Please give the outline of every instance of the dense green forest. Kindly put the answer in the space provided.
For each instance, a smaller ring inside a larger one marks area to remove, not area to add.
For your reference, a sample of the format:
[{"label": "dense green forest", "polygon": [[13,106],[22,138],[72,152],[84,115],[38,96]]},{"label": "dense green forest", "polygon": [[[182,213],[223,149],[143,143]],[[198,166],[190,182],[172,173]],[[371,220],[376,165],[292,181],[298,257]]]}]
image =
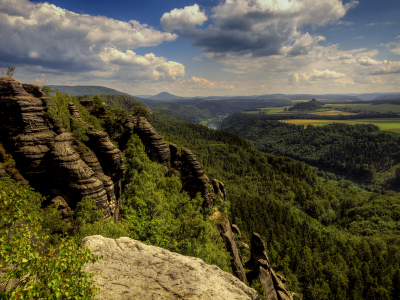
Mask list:
[{"label": "dense green forest", "polygon": [[[215,130],[160,114],[155,114],[148,119],[165,140],[190,149],[204,166],[206,175],[212,180],[216,178],[224,182],[229,202],[228,206],[222,207],[233,224],[237,224],[241,230],[244,242],[249,244],[252,232],[258,232],[265,241],[268,255],[274,269],[288,279],[287,287],[297,294],[297,299],[311,300],[332,299],[398,299],[400,295],[400,195],[393,192],[382,195],[375,194],[365,197],[347,189],[328,185],[319,180],[309,166],[291,158],[262,153],[250,142],[234,134]],[[126,236],[184,254],[198,257],[231,273],[228,255],[222,244],[215,243],[215,222],[209,218],[211,212],[201,208],[202,197],[191,198],[181,190],[182,184],[175,176],[167,177],[167,167],[151,162],[145,154],[143,145],[137,136],[133,134],[124,153],[126,172],[123,182],[122,209],[121,220],[116,224],[100,217],[93,201],[85,198],[74,212],[77,226],[71,232],[60,226],[61,216],[54,208],[42,209],[39,199],[29,204],[29,213],[41,218],[41,233],[48,236],[48,243],[55,244],[62,240],[62,234],[70,235],[77,246],[83,237],[96,234],[114,238]],[[74,102],[78,100],[59,93],[53,99],[61,112],[65,110],[68,102]],[[83,106],[77,106],[84,121],[97,127],[107,125],[84,112]],[[249,252],[237,241],[243,262],[249,260]],[[10,185],[10,189],[17,190],[19,185]]]},{"label": "dense green forest", "polygon": [[314,99],[310,100],[312,101],[304,102],[300,102],[296,104],[288,109],[289,111],[302,110],[316,110],[322,108],[325,104],[319,102]]},{"label": "dense green forest", "polygon": [[224,120],[221,126],[222,129],[236,134],[254,143],[257,149],[263,152],[290,157],[318,166],[334,169],[372,179],[376,176],[376,172],[390,169],[393,165],[397,164],[400,157],[400,135],[392,132],[381,131],[375,124],[361,124],[351,125],[340,123],[336,123],[324,126],[309,126],[290,124],[256,117],[252,118],[240,118],[240,115],[235,115]]},{"label": "dense green forest", "polygon": [[218,178],[225,183],[231,204],[230,217],[231,222],[239,226],[248,242],[252,232],[258,232],[263,236],[266,242],[270,259],[276,269],[290,279],[289,289],[302,294],[303,299],[396,299],[399,292],[399,269],[400,257],[399,216],[400,201],[398,193],[388,194],[384,196],[375,194],[368,198],[346,189],[326,185],[317,179],[309,166],[291,159],[260,153],[249,143],[228,132],[211,130],[195,124],[190,124],[156,115],[152,121],[157,131],[163,134],[166,139],[190,148],[205,167],[206,173],[212,178]]}]

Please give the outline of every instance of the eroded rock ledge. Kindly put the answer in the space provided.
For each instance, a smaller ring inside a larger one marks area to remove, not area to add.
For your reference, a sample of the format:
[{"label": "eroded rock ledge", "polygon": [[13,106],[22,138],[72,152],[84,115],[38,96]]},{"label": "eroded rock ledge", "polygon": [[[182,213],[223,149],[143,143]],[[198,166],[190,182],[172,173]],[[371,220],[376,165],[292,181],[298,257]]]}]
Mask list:
[{"label": "eroded rock ledge", "polygon": [[258,294],[255,290],[247,286],[237,278],[214,265],[209,265],[200,259],[179,254],[157,247],[144,244],[136,240],[124,237],[115,240],[97,235],[82,239],[82,246],[88,246],[94,256],[103,256],[103,258],[94,263],[88,263],[81,270],[88,272],[97,272],[92,281],[100,288],[100,292],[95,299],[110,299],[119,300],[132,299],[151,300],[174,299],[201,300],[259,300]]}]

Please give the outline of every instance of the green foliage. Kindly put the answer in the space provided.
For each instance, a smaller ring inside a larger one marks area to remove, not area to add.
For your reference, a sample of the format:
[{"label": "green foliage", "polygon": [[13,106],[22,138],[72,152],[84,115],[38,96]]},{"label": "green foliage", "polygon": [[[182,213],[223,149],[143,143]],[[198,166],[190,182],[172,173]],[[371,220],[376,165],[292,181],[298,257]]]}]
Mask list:
[{"label": "green foliage", "polygon": [[318,102],[314,99],[310,100],[312,101],[304,102],[300,102],[289,108],[288,111],[301,110],[316,110],[322,108],[325,104]]},{"label": "green foliage", "polygon": [[133,111],[133,115],[137,117],[145,117],[147,119],[149,118],[149,114],[147,110],[146,109],[146,108],[139,106],[135,106]]},{"label": "green foliage", "polygon": [[265,295],[265,289],[261,284],[259,280],[256,279],[252,281],[251,286],[253,288],[258,292],[260,300],[266,300]]},{"label": "green foliage", "polygon": [[400,156],[400,135],[395,133],[380,131],[378,127],[372,124],[367,125],[363,124],[351,125],[337,123],[324,126],[311,126],[297,125],[257,118],[242,118],[238,116],[223,120],[222,128],[253,142],[258,150],[276,155],[288,156],[314,165],[363,176],[371,180],[375,178],[377,170],[389,170]]},{"label": "green foliage", "polygon": [[[57,89],[56,92],[56,96],[49,95],[54,102],[58,110],[58,116],[61,121],[63,126],[68,132],[73,130],[71,127],[72,125],[70,120],[71,116],[69,109],[68,103],[72,102],[78,110],[83,121],[93,126],[95,129],[104,131],[104,129],[101,125],[100,120],[90,114],[79,102],[76,97],[71,97],[67,94],[60,93]],[[79,129],[81,124],[76,124],[76,128],[78,128],[78,133],[77,131],[78,136],[83,137],[82,135],[86,129]]]},{"label": "green foliage", "polygon": [[55,93],[56,92],[55,88],[53,91],[50,87],[46,86],[43,86],[42,89],[43,93],[47,96],[49,97],[51,94],[51,93]]},{"label": "green foliage", "polygon": [[[231,223],[238,225],[242,233],[242,240],[249,245],[252,232],[261,234],[266,244],[268,257],[274,269],[288,279],[287,287],[300,298],[310,300],[355,299],[387,299],[395,288],[393,281],[400,264],[400,240],[397,232],[399,199],[395,192],[366,198],[348,189],[323,184],[315,175],[314,171],[305,164],[286,157],[278,157],[257,151],[252,144],[230,133],[211,130],[203,126],[154,115],[151,121],[156,130],[168,140],[173,140],[190,149],[204,166],[205,172],[211,179],[216,178],[224,182],[230,203]],[[239,251],[244,252],[239,246]]]},{"label": "green foliage", "polygon": [[210,264],[215,264],[225,271],[231,272],[230,265],[230,255],[225,251],[223,243],[215,244],[217,234],[215,230],[215,222],[203,216],[201,212],[201,204],[205,200],[199,195],[193,200],[185,192],[181,192],[182,184],[176,176],[165,177],[166,168],[158,163],[151,162],[144,151],[144,147],[138,136],[133,135],[128,143],[128,147],[124,152],[126,167],[127,171],[124,178],[124,190],[122,196],[122,205],[123,218],[127,220],[132,232],[130,237],[144,242],[186,255],[198,257]]},{"label": "green foliage", "polygon": [[91,198],[86,196],[80,201],[78,203],[75,210],[74,210],[73,214],[76,226],[79,228],[86,224],[92,224],[97,221],[103,219],[103,214],[97,207],[95,202],[96,201]]},{"label": "green foliage", "polygon": [[15,67],[10,67],[9,65],[7,71],[7,76],[9,77],[13,77],[13,76],[15,73],[16,72]]},{"label": "green foliage", "polygon": [[92,256],[88,248],[80,248],[69,238],[62,238],[56,246],[50,245],[43,249],[44,243],[49,238],[41,235],[40,225],[42,221],[38,211],[41,200],[40,196],[27,186],[21,186],[9,178],[1,178],[0,183],[0,212],[1,216],[0,223],[0,269],[7,267],[6,276],[0,280],[4,284],[10,280],[18,279],[18,284],[9,290],[0,289],[0,299],[40,299],[44,298],[61,299],[91,299],[97,292],[97,288],[90,283],[92,275],[82,272],[81,267],[88,262],[94,262],[98,259]]},{"label": "green foliage", "polygon": [[89,136],[88,138],[87,133],[89,130],[89,128],[85,126],[84,122],[80,119],[71,119],[71,130],[73,135],[80,141],[85,142],[89,140]]}]

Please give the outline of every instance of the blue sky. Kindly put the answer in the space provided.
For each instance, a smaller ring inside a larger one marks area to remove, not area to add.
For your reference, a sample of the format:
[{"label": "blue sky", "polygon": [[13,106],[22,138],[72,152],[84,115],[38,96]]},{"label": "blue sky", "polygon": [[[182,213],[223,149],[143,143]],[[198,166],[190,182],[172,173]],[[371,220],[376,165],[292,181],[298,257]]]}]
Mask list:
[{"label": "blue sky", "polygon": [[275,93],[345,93],[400,92],[400,0],[373,0],[207,0],[199,1],[177,0],[170,1],[160,0],[135,1],[119,0],[112,1],[64,0],[52,0],[45,2],[34,2],[26,0],[0,0],[0,69],[4,73],[8,65],[17,67],[15,78],[27,83],[73,85],[104,85],[133,95],[154,94],[165,91],[181,96],[236,95],[251,95]]}]

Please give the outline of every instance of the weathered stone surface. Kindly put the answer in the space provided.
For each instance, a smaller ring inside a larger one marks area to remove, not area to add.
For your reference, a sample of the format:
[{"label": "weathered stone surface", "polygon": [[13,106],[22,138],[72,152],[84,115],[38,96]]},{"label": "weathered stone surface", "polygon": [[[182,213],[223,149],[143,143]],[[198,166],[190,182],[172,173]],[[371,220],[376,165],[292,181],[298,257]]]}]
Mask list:
[{"label": "weathered stone surface", "polygon": [[135,129],[137,122],[137,118],[131,115],[129,115],[126,120],[124,124],[124,132],[121,138],[120,139],[119,144],[120,148],[122,151],[126,149],[127,145],[128,142],[130,138],[135,131]]},{"label": "weathered stone surface", "polygon": [[213,184],[214,192],[217,195],[219,195],[222,201],[226,201],[226,193],[224,185],[222,182],[216,179],[213,179],[212,184]]},{"label": "weathered stone surface", "polygon": [[150,246],[126,237],[122,237],[116,240],[102,237],[97,235],[84,238],[81,243],[88,247],[95,256],[103,255],[103,258],[94,263],[88,263],[81,270],[88,272],[97,272],[92,281],[100,288],[100,292],[95,299],[113,299],[117,300],[132,299],[150,300],[161,299],[232,300],[259,299],[257,292],[230,274],[223,271],[214,265],[208,265],[200,259],[179,254],[154,246]]},{"label": "weathered stone surface", "polygon": [[[114,188],[113,192],[115,197],[115,204],[114,217],[117,221],[119,217],[119,210],[121,203],[121,195],[122,191],[121,180],[124,173],[125,169],[123,162],[123,157],[121,151],[114,146],[109,139],[105,132],[92,129],[87,134],[89,138],[88,146],[93,150],[101,164],[105,175],[109,176],[113,182]],[[107,192],[111,193],[111,187],[109,183],[108,185],[110,188]],[[110,199],[110,203],[112,202]]]},{"label": "weathered stone surface", "polygon": [[239,235],[237,236],[241,237],[241,233],[239,228],[236,224],[232,224],[231,227],[232,227],[232,231],[233,233]]},{"label": "weathered stone surface", "polygon": [[145,117],[139,117],[137,120],[137,125],[135,131],[139,136],[143,144],[144,144],[146,153],[150,159],[166,166],[171,160],[171,156],[169,148],[167,144],[148,121],[147,121]]},{"label": "weathered stone surface", "polygon": [[207,180],[204,174],[204,168],[192,153],[191,151],[183,147],[181,149],[182,154],[180,157],[181,166],[180,164],[179,170],[181,174],[181,178],[183,189],[188,192],[190,196],[194,198],[199,191],[204,199],[203,206],[206,207],[211,207],[213,204],[213,199],[208,190]]},{"label": "weathered stone surface", "polygon": [[49,155],[50,155],[52,163],[52,195],[62,196],[71,208],[75,209],[76,203],[76,199],[80,199],[85,196],[89,196],[96,201],[97,206],[103,213],[106,218],[111,217],[110,205],[108,202],[108,198],[102,182],[94,176],[95,174],[91,168],[81,159],[79,154],[72,148],[72,142],[74,139],[71,133],[64,133],[59,135],[55,138]]},{"label": "weathered stone surface", "polygon": [[246,277],[244,269],[234,239],[229,220],[224,217],[218,219],[217,228],[219,229],[220,235],[224,241],[226,250],[230,253],[231,257],[231,265],[233,273],[237,278],[244,282],[246,281]]},{"label": "weathered stone surface", "polygon": [[84,98],[86,99],[83,99],[79,101],[85,108],[89,113],[92,113],[93,110],[95,105],[94,101],[90,99]]},{"label": "weathered stone surface", "polygon": [[247,275],[247,279],[251,282],[256,279],[260,281],[261,285],[265,288],[265,298],[273,300],[293,300],[291,293],[286,289],[284,285],[271,268],[269,260],[267,256],[266,251],[265,245],[262,239],[259,234],[253,233],[251,241],[251,257],[249,261],[245,264],[246,268],[251,269],[251,270]]}]

